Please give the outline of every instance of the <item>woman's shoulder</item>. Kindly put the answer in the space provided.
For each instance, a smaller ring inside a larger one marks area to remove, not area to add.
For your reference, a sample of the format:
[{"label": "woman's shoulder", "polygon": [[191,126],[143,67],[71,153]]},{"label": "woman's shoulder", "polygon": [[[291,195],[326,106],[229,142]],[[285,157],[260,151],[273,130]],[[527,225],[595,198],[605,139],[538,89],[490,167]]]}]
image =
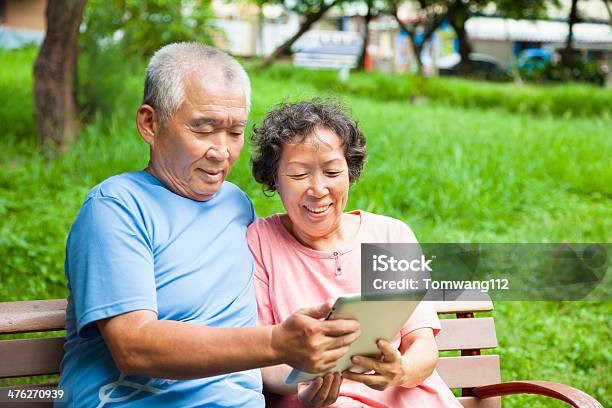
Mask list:
[{"label": "woman's shoulder", "polygon": [[363,231],[369,238],[374,240],[370,242],[418,242],[411,228],[403,221],[389,216],[361,211],[360,212],[362,216]]},{"label": "woman's shoulder", "polygon": [[274,214],[264,218],[257,218],[254,222],[250,224],[247,230],[247,239],[251,239],[257,236],[261,236],[278,235],[282,227],[281,218],[284,214]]}]

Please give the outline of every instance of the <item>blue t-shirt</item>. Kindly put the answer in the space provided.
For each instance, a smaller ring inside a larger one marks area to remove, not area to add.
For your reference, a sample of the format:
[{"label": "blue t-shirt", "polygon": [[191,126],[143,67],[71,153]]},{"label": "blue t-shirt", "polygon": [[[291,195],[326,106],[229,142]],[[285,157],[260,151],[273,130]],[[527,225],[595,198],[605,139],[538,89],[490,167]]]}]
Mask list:
[{"label": "blue t-shirt", "polygon": [[136,310],[153,310],[160,320],[171,320],[216,327],[256,326],[257,310],[252,282],[253,276],[253,262],[245,237],[247,227],[255,218],[252,202],[238,187],[227,181],[209,201],[199,202],[178,195],[165,188],[161,182],[145,171],[111,177],[94,188],[88,195],[68,237],[65,267],[70,293],[67,312],[67,342],[61,368],[60,387],[65,388],[70,396],[69,406],[82,407],[201,407],[264,407],[260,370],[256,369],[194,380],[173,380],[122,375],[117,368],[95,322],[99,320]]}]

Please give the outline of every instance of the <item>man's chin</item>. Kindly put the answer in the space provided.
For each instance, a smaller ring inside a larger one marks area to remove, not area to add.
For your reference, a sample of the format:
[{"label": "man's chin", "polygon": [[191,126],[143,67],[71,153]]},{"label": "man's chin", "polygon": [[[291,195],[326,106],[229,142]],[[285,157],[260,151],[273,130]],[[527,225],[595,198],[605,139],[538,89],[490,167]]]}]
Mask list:
[{"label": "man's chin", "polygon": [[214,185],[198,186],[192,189],[192,199],[199,201],[206,201],[212,198],[219,190],[223,182],[222,181]]}]

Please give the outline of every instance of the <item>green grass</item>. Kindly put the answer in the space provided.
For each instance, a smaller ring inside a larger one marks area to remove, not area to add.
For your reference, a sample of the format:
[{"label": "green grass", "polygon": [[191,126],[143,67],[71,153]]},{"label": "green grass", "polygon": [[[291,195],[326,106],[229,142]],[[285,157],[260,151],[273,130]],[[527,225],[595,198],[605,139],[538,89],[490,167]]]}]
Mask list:
[{"label": "green grass", "polygon": [[[369,83],[365,74],[354,75],[356,84],[322,87],[331,74],[294,71],[284,67],[252,74],[253,94],[251,124],[260,122],[265,111],[275,103],[334,93],[351,106],[368,138],[369,160],[361,180],[352,188],[348,208],[359,208],[400,218],[409,224],[422,242],[612,242],[612,149],[610,105],[582,111],[567,100],[567,108],[537,108],[541,95],[591,95],[597,101],[609,98],[609,91],[576,85],[552,88],[522,87],[443,79],[429,80],[428,89],[447,89],[446,97],[430,97],[411,105],[403,84],[378,73]],[[108,66],[100,81],[89,79],[84,98],[96,98],[91,105],[102,109],[83,130],[81,138],[68,153],[48,161],[36,150],[32,113],[31,68],[34,51],[0,53],[0,274],[0,300],[66,297],[63,269],[64,246],[67,233],[88,190],[108,176],[121,172],[142,169],[147,161],[148,150],[135,131],[134,116],[142,91],[141,69]],[[497,302],[494,314],[497,323],[503,379],[542,379],[568,383],[597,397],[604,406],[612,406],[610,373],[612,369],[609,338],[612,304],[608,302]],[[283,210],[278,197],[267,198],[250,176],[247,147],[229,178],[250,194],[260,217]],[[507,95],[525,100],[523,109],[503,100],[473,103],[464,94],[483,95],[499,88]],[[561,407],[547,399],[530,396],[506,397],[505,407]]]}]

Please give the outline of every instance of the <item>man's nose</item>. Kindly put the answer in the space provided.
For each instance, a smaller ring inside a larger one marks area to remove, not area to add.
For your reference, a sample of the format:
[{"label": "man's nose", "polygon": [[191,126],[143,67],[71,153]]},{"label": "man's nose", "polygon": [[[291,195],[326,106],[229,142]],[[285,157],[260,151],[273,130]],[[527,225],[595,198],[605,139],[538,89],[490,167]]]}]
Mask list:
[{"label": "man's nose", "polygon": [[219,161],[223,161],[227,160],[230,156],[229,147],[226,141],[224,136],[219,136],[221,137],[217,137],[212,146],[210,146],[206,153],[206,157],[211,160]]}]

